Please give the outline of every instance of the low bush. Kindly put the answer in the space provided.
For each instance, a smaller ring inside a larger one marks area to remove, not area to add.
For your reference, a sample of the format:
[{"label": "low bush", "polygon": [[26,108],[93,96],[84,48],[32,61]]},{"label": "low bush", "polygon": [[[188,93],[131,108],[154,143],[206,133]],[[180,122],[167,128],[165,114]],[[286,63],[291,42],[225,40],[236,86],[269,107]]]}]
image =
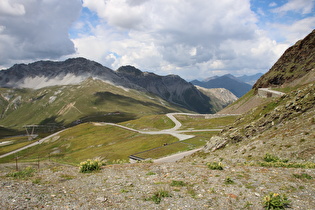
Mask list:
[{"label": "low bush", "polygon": [[89,160],[80,163],[79,170],[82,173],[89,173],[93,171],[100,170],[102,165],[106,164],[102,161],[98,159],[93,159],[95,160],[87,159]]},{"label": "low bush", "polygon": [[271,193],[264,197],[263,201],[265,209],[284,209],[288,207],[289,207],[290,202],[286,196],[286,195],[283,194],[283,195],[276,193],[271,192]]},{"label": "low bush", "polygon": [[283,159],[283,160],[276,156],[268,153],[266,153],[264,157],[264,161],[269,162],[280,162],[287,163],[288,161],[287,159]]},{"label": "low bush", "polygon": [[171,197],[171,194],[167,191],[162,189],[157,191],[149,198],[145,200],[150,200],[156,203],[157,204],[159,204],[165,196],[166,197]]},{"label": "low bush", "polygon": [[156,173],[151,171],[146,174],[147,175],[156,175]]},{"label": "low bush", "polygon": [[221,162],[217,163],[219,162],[212,162],[205,164],[207,165],[209,169],[214,170],[223,170],[223,166]]},{"label": "low bush", "polygon": [[259,165],[263,167],[278,167],[295,168],[303,168],[307,169],[306,168],[310,169],[315,168],[315,163],[308,162],[302,163],[297,163],[291,162],[293,163],[276,162],[258,162]]},{"label": "low bush", "polygon": [[172,183],[169,185],[173,186],[178,187],[186,186],[186,183],[182,181],[180,181],[172,180]]},{"label": "low bush", "polygon": [[229,177],[227,177],[224,182],[226,184],[234,184],[235,182]]},{"label": "low bush", "polygon": [[300,179],[309,179],[310,180],[314,178],[308,174],[304,173],[300,174],[293,174],[294,177]]},{"label": "low bush", "polygon": [[32,177],[34,175],[35,169],[29,166],[30,167],[27,167],[20,171],[10,173],[5,176],[10,177],[12,177],[20,179],[23,179],[28,177]]}]

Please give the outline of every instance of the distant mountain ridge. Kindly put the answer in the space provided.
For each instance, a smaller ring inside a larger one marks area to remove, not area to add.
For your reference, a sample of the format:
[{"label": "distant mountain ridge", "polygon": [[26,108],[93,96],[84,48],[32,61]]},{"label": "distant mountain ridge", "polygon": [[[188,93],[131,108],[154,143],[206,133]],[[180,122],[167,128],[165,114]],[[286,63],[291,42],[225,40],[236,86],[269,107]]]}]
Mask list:
[{"label": "distant mountain ridge", "polygon": [[103,66],[99,63],[82,58],[74,58],[64,61],[60,61],[56,62],[52,61],[40,61],[28,64],[17,64],[6,70],[0,71],[0,87],[13,88],[29,88],[36,89],[58,85],[63,85],[78,84],[89,78],[99,79],[113,85],[131,89],[133,89],[154,94],[169,102],[194,112],[203,113],[213,113],[212,106],[209,102],[210,99],[202,93],[193,85],[187,82],[178,76],[173,75],[163,76],[159,76],[152,73],[145,72],[130,66],[122,67],[115,71]]},{"label": "distant mountain ridge", "polygon": [[209,102],[213,105],[213,109],[216,111],[220,111],[221,110],[238,99],[233,93],[228,90],[224,88],[212,88],[210,89],[201,87],[196,85],[197,89],[204,93],[206,95],[211,99],[211,102]]},{"label": "distant mountain ridge", "polygon": [[133,83],[145,89],[151,93],[153,93],[170,102],[187,108],[187,109],[197,111],[201,113],[206,113],[209,108],[209,98],[189,83],[183,79],[176,75],[160,76],[153,73],[146,72],[142,72],[138,69],[132,66],[122,66],[116,72],[126,78]]},{"label": "distant mountain ridge", "polygon": [[88,60],[84,58],[72,58],[64,61],[38,61],[33,63],[27,64],[16,64],[9,69],[0,71],[0,87],[17,88],[15,87],[23,88],[27,88],[38,89],[43,87],[47,87],[56,85],[60,85],[77,84],[81,82],[90,77],[96,78],[119,85],[123,85],[125,87],[133,87],[130,83],[117,75],[114,71],[96,62]]},{"label": "distant mountain ridge", "polygon": [[256,73],[258,74],[250,75],[245,75],[237,77],[240,81],[244,82],[251,85],[254,85],[259,78],[264,74],[262,73]]},{"label": "distant mountain ridge", "polygon": [[251,90],[252,86],[246,83],[241,81],[237,78],[230,74],[226,74],[228,75],[225,75],[217,77],[213,77],[205,81],[201,81],[195,80],[191,81],[192,84],[197,85],[201,87],[208,88],[224,88],[230,91],[236,96],[239,98],[245,94],[250,90]]}]

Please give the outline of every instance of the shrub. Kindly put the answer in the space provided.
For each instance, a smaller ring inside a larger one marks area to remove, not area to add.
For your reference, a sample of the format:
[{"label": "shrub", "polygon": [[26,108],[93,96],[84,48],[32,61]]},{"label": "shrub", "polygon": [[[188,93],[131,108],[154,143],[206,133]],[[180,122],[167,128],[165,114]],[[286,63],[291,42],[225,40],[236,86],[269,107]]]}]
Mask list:
[{"label": "shrub", "polygon": [[174,186],[186,186],[186,183],[182,181],[180,181],[172,180],[172,183],[169,185]]},{"label": "shrub", "polygon": [[23,179],[27,177],[32,177],[34,175],[35,169],[29,166],[30,167],[27,167],[20,171],[10,173],[5,176],[9,177],[19,178]]},{"label": "shrub", "polygon": [[276,193],[272,193],[272,192],[268,194],[270,195],[265,196],[263,200],[264,202],[264,207],[269,210],[270,209],[284,209],[289,206],[290,201],[288,199],[286,196],[287,195],[283,195]]},{"label": "shrub", "polygon": [[308,174],[304,173],[300,174],[294,174],[292,175],[296,178],[303,179],[313,179],[313,177]]},{"label": "shrub", "polygon": [[235,182],[229,177],[227,177],[224,182],[226,184],[234,184]]},{"label": "shrub", "polygon": [[283,160],[276,156],[268,153],[266,153],[264,157],[264,161],[269,162],[280,162],[287,163],[288,161],[287,159],[283,159]]},{"label": "shrub", "polygon": [[217,163],[218,162],[211,162],[206,164],[208,167],[209,168],[212,170],[223,170],[223,166],[221,162]]},{"label": "shrub", "polygon": [[79,170],[82,173],[89,173],[96,170],[100,170],[101,166],[104,165],[104,162],[98,159],[93,159],[95,160],[87,159],[89,160],[80,163]]},{"label": "shrub", "polygon": [[167,191],[162,189],[157,191],[149,198],[145,200],[151,200],[157,204],[159,204],[164,197],[171,197],[170,193]]},{"label": "shrub", "polygon": [[278,167],[295,168],[315,168],[315,164],[311,162],[300,163],[296,163],[292,162],[293,163],[276,162],[259,162],[258,164],[263,167]]},{"label": "shrub", "polygon": [[151,171],[146,174],[147,175],[156,175],[156,173]]},{"label": "shrub", "polygon": [[113,164],[124,164],[130,162],[128,160],[122,159],[118,159],[114,160],[110,163]]}]

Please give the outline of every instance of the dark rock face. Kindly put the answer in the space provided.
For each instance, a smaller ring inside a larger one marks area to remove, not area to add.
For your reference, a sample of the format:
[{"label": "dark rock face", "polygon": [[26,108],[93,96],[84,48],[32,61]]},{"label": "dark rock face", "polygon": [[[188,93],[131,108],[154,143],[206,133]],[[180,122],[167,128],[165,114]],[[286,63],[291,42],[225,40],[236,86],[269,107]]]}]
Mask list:
[{"label": "dark rock face", "polygon": [[286,83],[289,83],[298,78],[302,77],[310,71],[315,68],[315,30],[314,30],[302,40],[299,41],[294,45],[286,50],[284,53],[273,66],[269,71],[258,80],[254,86],[255,89],[276,86],[280,86]]},{"label": "dark rock face", "polygon": [[179,105],[183,107],[189,107],[189,110],[195,111],[201,113],[209,113],[209,110],[211,110],[211,106],[209,104],[209,98],[202,93],[192,84],[187,82],[178,76],[176,75],[160,76],[153,73],[142,72],[134,67],[130,66],[124,66],[117,69],[118,74],[126,78],[135,84],[140,86],[145,89],[149,92],[155,94],[168,101],[175,104]]},{"label": "dark rock face", "polygon": [[[75,77],[82,77],[82,80],[89,77],[95,77],[108,80],[112,82],[121,83],[123,82],[121,78],[115,74],[115,72],[110,69],[105,67],[98,63],[88,60],[84,58],[76,58],[72,59],[69,59],[63,62],[44,61],[40,61],[29,64],[16,64],[12,67],[6,70],[0,72],[0,87],[23,87],[26,78],[31,78],[40,77],[47,82],[52,79],[55,79],[58,86],[58,80],[62,80],[66,75],[71,75]],[[51,86],[48,83],[47,86]]]},{"label": "dark rock face", "polygon": [[212,113],[213,111],[210,103],[210,99],[199,91],[195,87],[178,76],[174,75],[165,76],[161,76],[151,73],[144,72],[131,66],[124,66],[115,71],[103,66],[99,63],[82,58],[73,58],[62,62],[44,61],[40,61],[29,64],[16,64],[12,67],[6,70],[0,71],[0,87],[17,88],[22,88],[24,87],[38,89],[44,87],[56,85],[60,85],[77,84],[91,77],[105,81],[115,85],[147,92],[154,94],[164,99],[169,102],[180,106],[189,110],[201,113]]}]

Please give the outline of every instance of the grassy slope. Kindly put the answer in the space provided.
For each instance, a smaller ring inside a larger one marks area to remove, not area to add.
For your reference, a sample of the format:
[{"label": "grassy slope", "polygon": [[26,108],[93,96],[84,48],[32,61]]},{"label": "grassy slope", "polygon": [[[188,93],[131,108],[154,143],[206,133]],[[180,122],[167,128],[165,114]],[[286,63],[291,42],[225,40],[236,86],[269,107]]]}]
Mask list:
[{"label": "grassy slope", "polygon": [[[58,86],[35,90],[25,89],[17,90],[1,89],[0,93],[11,97],[8,103],[4,98],[0,96],[3,106],[0,107],[0,112],[4,113],[0,122],[3,126],[17,128],[21,130],[21,127],[26,124],[38,124],[55,123],[65,126],[79,119],[87,121],[102,121],[119,122],[134,119],[141,116],[148,115],[157,114],[175,111],[184,111],[179,108],[168,104],[167,102],[161,103],[159,98],[147,95],[143,93],[132,90],[125,90],[100,81],[90,79],[84,82],[80,85]],[[112,112],[121,113],[114,117],[108,113]],[[14,103],[15,98],[18,102]]]},{"label": "grassy slope", "polygon": [[[104,126],[97,126],[93,123],[85,123],[68,129],[57,136],[42,144],[20,152],[17,154],[23,162],[32,160],[36,161],[38,157],[41,159],[46,159],[50,158],[55,161],[76,164],[89,158],[101,157],[111,161],[119,159],[128,160],[128,156],[143,151],[161,146],[166,143],[169,145],[142,155],[140,157],[149,158],[156,158],[174,153],[191,149],[205,145],[208,139],[218,132],[194,132],[195,137],[184,141],[180,143],[176,143],[178,139],[170,135],[145,135],[113,126],[108,125]],[[152,116],[145,116],[136,120],[133,120],[122,123],[123,125],[137,129],[146,130],[158,130],[170,128],[174,126],[173,122],[164,115],[154,115]],[[183,116],[179,116],[183,121],[183,127],[190,127],[194,125],[195,129],[203,128],[220,128],[223,124],[234,122],[235,118],[225,117],[221,119],[199,119],[205,127],[198,126],[198,121],[194,118]],[[6,158],[0,159],[1,162],[9,162],[14,160],[15,154]],[[14,145],[2,147],[3,150],[7,151],[11,149]]]},{"label": "grassy slope", "polygon": [[[110,161],[121,159],[128,160],[128,156],[134,153],[160,146],[164,143],[169,143],[177,141],[177,139],[169,135],[153,135],[155,136],[141,134],[137,133],[113,126],[105,125],[107,126],[96,126],[91,123],[85,123],[71,128],[63,132],[58,136],[52,138],[48,141],[40,145],[19,152],[18,155],[23,160],[36,160],[37,158],[46,159],[51,158],[56,161],[76,164],[89,158],[94,158],[99,157],[104,158]],[[12,159],[12,157],[8,157],[0,160],[0,161],[4,162]]]},{"label": "grassy slope", "polygon": [[151,116],[146,116],[139,118],[141,119],[132,120],[120,123],[120,124],[134,129],[141,130],[148,130],[152,131],[157,130],[161,130],[171,128],[175,125],[166,115],[149,115]]}]

